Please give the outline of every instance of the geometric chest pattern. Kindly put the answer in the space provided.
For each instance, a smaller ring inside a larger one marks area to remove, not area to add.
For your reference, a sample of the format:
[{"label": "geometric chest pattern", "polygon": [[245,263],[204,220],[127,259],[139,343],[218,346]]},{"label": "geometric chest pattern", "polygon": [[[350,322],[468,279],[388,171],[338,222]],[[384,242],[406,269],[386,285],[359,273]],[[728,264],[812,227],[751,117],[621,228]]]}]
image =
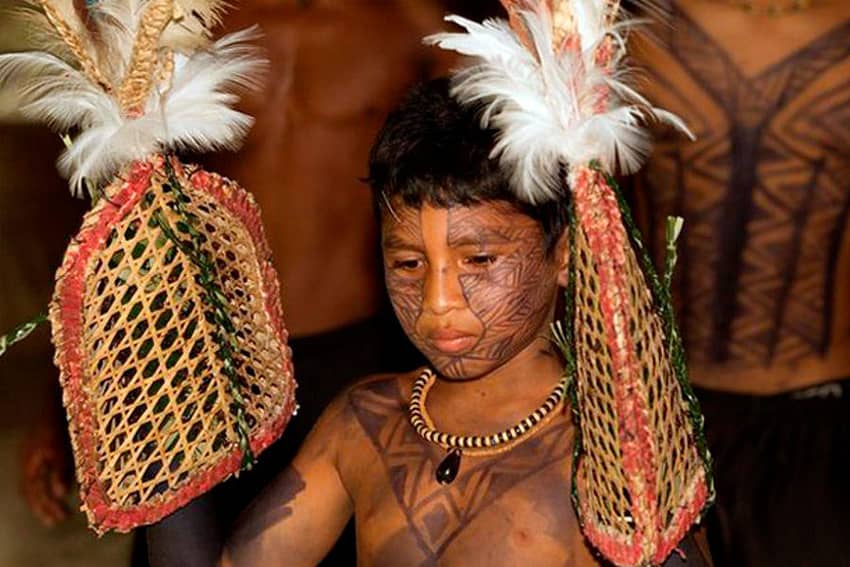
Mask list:
[{"label": "geometric chest pattern", "polygon": [[[671,21],[662,34],[662,45],[696,86],[708,96],[715,111],[723,118],[709,120],[700,106],[690,104],[682,114],[697,136],[697,143],[686,143],[672,137],[662,140],[642,178],[649,184],[645,193],[658,220],[666,214],[684,215],[686,222],[676,288],[680,318],[690,356],[693,360],[761,365],[795,360],[828,349],[830,337],[835,258],[845,233],[850,202],[850,158],[846,150],[850,141],[850,77],[812,97],[804,93],[816,79],[850,59],[850,22],[839,25],[755,76],[745,77],[726,52],[696,23],[674,5],[670,7]],[[683,96],[668,80],[658,98]],[[663,230],[654,230],[654,249],[663,256]],[[657,79],[663,79],[664,70],[654,70]]]},{"label": "geometric chest pattern", "polygon": [[[439,485],[435,479],[435,470],[445,454],[420,438],[409,424],[406,409],[406,400],[402,399],[396,380],[368,384],[349,393],[351,406],[358,421],[380,455],[389,478],[396,499],[403,512],[420,548],[430,560],[437,560],[475,518],[515,486],[552,464],[563,460],[565,471],[569,468],[573,436],[571,427],[567,421],[560,421],[509,451],[490,458],[464,458],[457,478],[449,485]],[[570,488],[566,471],[563,486],[552,487],[567,494]]]}]

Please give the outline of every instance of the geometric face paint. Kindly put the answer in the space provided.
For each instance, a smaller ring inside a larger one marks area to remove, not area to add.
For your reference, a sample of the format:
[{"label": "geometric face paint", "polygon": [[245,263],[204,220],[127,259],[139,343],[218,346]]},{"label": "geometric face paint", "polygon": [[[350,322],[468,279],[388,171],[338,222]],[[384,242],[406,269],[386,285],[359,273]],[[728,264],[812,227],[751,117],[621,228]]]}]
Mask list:
[{"label": "geometric face paint", "polygon": [[505,363],[540,336],[547,336],[558,291],[560,264],[558,254],[546,255],[543,233],[539,223],[505,202],[496,201],[448,208],[398,206],[382,215],[382,239],[387,289],[394,309],[403,329],[416,347],[427,357],[438,373],[447,378],[464,379],[480,377]]}]

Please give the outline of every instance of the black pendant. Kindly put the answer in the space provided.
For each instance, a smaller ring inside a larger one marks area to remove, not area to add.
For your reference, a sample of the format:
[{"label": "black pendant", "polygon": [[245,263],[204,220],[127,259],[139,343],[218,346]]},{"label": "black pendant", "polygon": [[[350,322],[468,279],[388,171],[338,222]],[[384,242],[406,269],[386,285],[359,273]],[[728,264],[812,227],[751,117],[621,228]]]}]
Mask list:
[{"label": "black pendant", "polygon": [[459,470],[461,458],[461,452],[458,448],[453,448],[436,469],[436,480],[441,484],[450,484],[456,477]]}]

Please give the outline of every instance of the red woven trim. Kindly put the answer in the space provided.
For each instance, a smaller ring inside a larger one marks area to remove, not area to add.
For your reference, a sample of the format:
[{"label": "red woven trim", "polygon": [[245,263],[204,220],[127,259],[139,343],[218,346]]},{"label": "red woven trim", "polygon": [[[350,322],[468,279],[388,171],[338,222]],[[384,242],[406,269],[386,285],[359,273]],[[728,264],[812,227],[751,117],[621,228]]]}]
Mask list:
[{"label": "red woven trim", "polygon": [[[708,489],[703,472],[695,480],[691,498],[678,510],[669,527],[660,537],[652,560],[653,564],[662,564],[682,540],[691,528],[698,520],[708,498]],[[646,560],[643,542],[636,533],[628,538],[619,533],[613,533],[590,520],[582,525],[584,534],[606,559],[619,566],[633,566],[641,564]],[[593,518],[592,512],[584,500],[581,504],[583,518]]]},{"label": "red woven trim", "polygon": [[[639,565],[645,561],[646,555],[643,540],[637,531],[629,537],[619,533],[614,533],[600,526],[595,521],[582,522],[582,529],[586,537],[601,554],[609,561],[616,565],[623,566],[632,566]],[[585,501],[581,501],[582,516],[586,518],[593,518],[593,513]]]},{"label": "red woven trim", "polygon": [[[131,509],[113,507],[97,477],[98,454],[94,435],[96,427],[91,400],[82,393],[81,342],[82,295],[89,258],[93,252],[100,249],[114,224],[121,221],[137,204],[148,187],[154,167],[162,174],[163,158],[159,155],[148,162],[139,162],[131,165],[129,177],[116,194],[89,213],[77,238],[78,245],[69,247],[59,272],[55,296],[59,309],[59,324],[54,326],[54,341],[57,346],[57,362],[62,373],[66,408],[76,427],[73,435],[82,502],[92,526],[99,534],[111,529],[126,531],[162,519],[240,470],[242,454],[238,447],[213,467],[194,476],[181,489],[170,493],[160,502],[135,506]],[[194,187],[212,194],[227,210],[241,221],[250,235],[262,265],[265,306],[280,344],[286,349],[287,334],[284,327],[277,275],[270,261],[270,249],[263,232],[259,209],[249,194],[235,184],[213,174],[197,171],[190,178]],[[295,408],[294,379],[290,384],[283,410],[274,420],[251,437],[250,444],[255,454],[259,454],[282,434]],[[291,359],[286,356],[283,366],[289,376],[293,376]],[[175,159],[174,163],[179,175],[183,173],[183,167]]]},{"label": "red woven trim", "polygon": [[[236,449],[214,466],[195,476],[180,489],[169,493],[167,499],[161,502],[135,506],[131,509],[121,509],[102,506],[97,514],[98,521],[94,528],[100,533],[113,529],[123,532],[129,531],[137,527],[158,521],[179,509],[217,485],[240,469],[242,454],[240,450]],[[286,413],[272,426],[252,437],[251,442],[252,448],[257,455],[281,435],[291,413]]]},{"label": "red woven trim", "polygon": [[661,536],[656,553],[653,557],[653,562],[660,565],[682,540],[690,529],[699,519],[707,501],[709,493],[704,470],[700,470],[700,475],[696,477],[695,486],[691,489],[692,495],[688,501],[679,509],[671,522],[670,526]]},{"label": "red woven trim", "polygon": [[635,543],[642,543],[652,551],[663,527],[657,512],[654,457],[656,450],[649,422],[645,396],[642,391],[632,339],[628,327],[628,305],[630,300],[628,292],[626,248],[629,244],[616,197],[602,174],[586,166],[572,168],[570,182],[580,227],[586,234],[598,274],[600,305],[603,315],[608,349],[611,355],[619,438],[624,470],[632,500],[632,512],[635,517]]},{"label": "red woven trim", "polygon": [[91,399],[83,392],[83,355],[81,351],[83,298],[86,273],[92,253],[102,247],[114,223],[118,222],[134,208],[148,186],[152,170],[149,163],[136,163],[130,169],[129,177],[118,192],[108,200],[102,199],[98,206],[86,215],[83,226],[74,243],[68,249],[58,274],[54,300],[53,340],[56,346],[56,361],[59,367],[64,391],[63,400],[70,418],[82,502],[92,524],[100,524],[108,513],[109,502],[97,477],[97,443],[93,433],[97,430]]}]

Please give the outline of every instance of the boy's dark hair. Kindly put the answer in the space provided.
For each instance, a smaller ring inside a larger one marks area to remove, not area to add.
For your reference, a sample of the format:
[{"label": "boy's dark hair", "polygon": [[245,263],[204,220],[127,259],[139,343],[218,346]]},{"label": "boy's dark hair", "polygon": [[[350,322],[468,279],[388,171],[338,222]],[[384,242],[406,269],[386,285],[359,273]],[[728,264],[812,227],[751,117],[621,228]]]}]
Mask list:
[{"label": "boy's dark hair", "polygon": [[495,142],[496,131],[480,127],[480,105],[462,106],[450,94],[449,80],[444,78],[424,83],[411,91],[396,110],[390,114],[371,149],[369,167],[369,180],[378,209],[382,212],[392,200],[399,199],[404,205],[419,207],[424,203],[440,207],[472,204],[490,201],[506,201],[539,222],[544,233],[546,253],[552,253],[568,222],[567,206],[562,202],[550,202],[540,205],[530,205],[519,200],[511,189],[509,177],[497,160],[489,157]]}]

